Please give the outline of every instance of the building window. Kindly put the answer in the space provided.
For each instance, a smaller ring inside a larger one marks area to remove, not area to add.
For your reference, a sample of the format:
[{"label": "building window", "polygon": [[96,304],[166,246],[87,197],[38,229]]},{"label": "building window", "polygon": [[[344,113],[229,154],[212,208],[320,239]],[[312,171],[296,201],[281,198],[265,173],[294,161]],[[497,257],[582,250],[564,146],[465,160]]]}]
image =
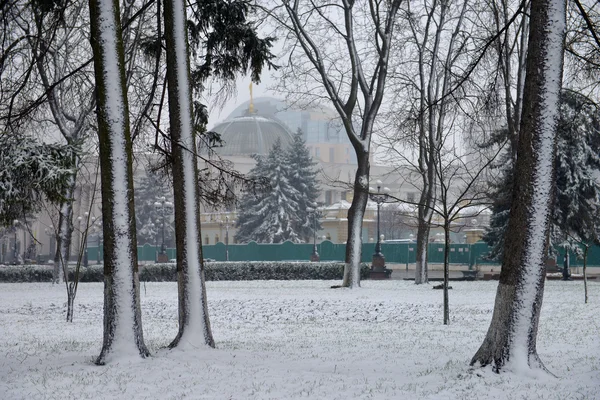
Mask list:
[{"label": "building window", "polygon": [[215,236],[215,244],[219,242],[219,236],[217,233]]},{"label": "building window", "polygon": [[321,148],[317,147],[315,149],[315,155],[317,159],[320,159],[320,149]]},{"label": "building window", "polygon": [[208,235],[206,235],[205,238],[205,245],[209,245],[210,240]]},{"label": "building window", "polygon": [[346,201],[347,201],[347,193],[349,192],[343,191],[345,192],[341,192],[341,200]]},{"label": "building window", "polygon": [[331,205],[332,203],[333,198],[333,194],[331,190],[329,190],[325,192],[325,201],[326,205]]},{"label": "building window", "polygon": [[334,148],[329,148],[329,162],[334,163],[335,156],[334,152]]},{"label": "building window", "polygon": [[331,241],[331,235],[332,234],[328,233],[326,235],[326,240]]},{"label": "building window", "polygon": [[408,192],[406,198],[407,202],[414,203],[415,203],[415,197],[416,197],[414,192]]}]

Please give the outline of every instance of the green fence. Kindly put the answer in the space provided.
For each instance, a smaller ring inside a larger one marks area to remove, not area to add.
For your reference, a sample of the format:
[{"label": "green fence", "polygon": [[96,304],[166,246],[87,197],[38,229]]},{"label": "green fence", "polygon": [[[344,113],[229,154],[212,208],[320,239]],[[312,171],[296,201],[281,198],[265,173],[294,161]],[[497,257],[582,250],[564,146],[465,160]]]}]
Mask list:
[{"label": "green fence", "polygon": [[[246,244],[231,244],[227,246],[223,243],[203,246],[203,258],[219,261],[226,261],[226,252],[228,251],[230,261],[308,261],[313,251],[313,244],[294,244],[290,242],[279,244],[258,244],[254,242]],[[485,242],[478,242],[474,244],[450,244],[450,263],[467,265],[471,268],[475,265],[495,265],[499,263],[485,258],[490,249]],[[382,251],[388,263],[410,264],[415,263],[416,243],[382,243]],[[317,244],[317,250],[321,261],[344,261],[346,244],[338,244],[326,241]],[[151,262],[156,261],[160,246],[146,244],[138,247],[138,260],[142,262]],[[444,251],[444,243],[429,243],[428,259],[429,263],[443,263]],[[588,254],[588,267],[600,267],[600,247],[591,247]],[[90,264],[103,259],[103,247],[88,247],[88,258]],[[370,262],[375,249],[375,243],[364,243],[362,250],[362,262]],[[576,257],[575,253],[570,253],[570,266],[583,266],[583,260]],[[167,253],[168,259],[175,259],[176,253],[175,248],[168,248]],[[562,265],[564,250],[558,249],[559,259],[558,264]]]}]

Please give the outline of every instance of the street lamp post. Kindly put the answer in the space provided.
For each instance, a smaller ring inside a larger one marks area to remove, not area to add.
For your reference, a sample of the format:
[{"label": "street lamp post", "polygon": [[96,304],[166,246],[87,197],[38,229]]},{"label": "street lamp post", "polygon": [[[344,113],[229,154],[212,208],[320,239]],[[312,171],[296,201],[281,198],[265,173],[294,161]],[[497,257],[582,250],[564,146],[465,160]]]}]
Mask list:
[{"label": "street lamp post", "polygon": [[320,261],[320,257],[318,251],[316,242],[317,232],[317,209],[315,208],[308,208],[307,211],[312,212],[313,216],[313,249],[310,260],[312,262],[318,262]]},{"label": "street lamp post", "polygon": [[[228,249],[229,241],[229,229],[230,225],[229,216],[226,216],[225,219],[225,224],[224,224],[226,232],[225,233],[225,260],[229,262],[229,253]],[[231,220],[231,224],[235,224],[235,220],[233,220],[232,222]]]},{"label": "street lamp post", "polygon": [[18,226],[20,222],[18,222],[20,221],[15,219],[13,222],[14,234],[14,242],[13,263],[15,264],[19,264],[19,254],[17,244],[17,226]]},{"label": "street lamp post", "polygon": [[100,233],[98,230],[97,235],[97,247],[96,256],[97,254],[96,260],[98,266],[100,263],[101,258],[100,257],[100,242],[101,240]]},{"label": "street lamp post", "polygon": [[[88,254],[87,241],[89,217],[89,213],[86,211],[83,218],[80,216],[78,217],[79,243],[79,247],[81,252],[82,245],[83,247],[83,260],[82,260],[84,268],[87,268],[89,263]],[[81,221],[84,219],[85,227],[82,231],[81,227]],[[92,224],[95,219],[95,217],[92,217]],[[80,252],[77,256],[79,257]]]},{"label": "street lamp post", "polygon": [[55,245],[55,233],[50,229],[46,228],[44,231],[49,238],[49,251],[48,249],[49,255],[49,259],[52,261],[56,252]]},{"label": "street lamp post", "polygon": [[406,268],[406,272],[408,272],[410,255],[411,247],[410,248],[413,239],[414,237],[415,236],[411,233],[409,236],[409,241],[407,244],[407,251]]},{"label": "street lamp post", "polygon": [[162,219],[162,238],[161,249],[158,256],[158,262],[166,262],[168,261],[166,253],[165,238],[165,213],[166,209],[172,207],[172,203],[168,202],[164,196],[160,198],[154,204],[155,207],[160,210]]},{"label": "street lamp post", "polygon": [[23,240],[22,244],[23,250],[22,263],[25,263],[27,258],[27,245],[26,234],[27,230],[25,228],[23,231]]},{"label": "street lamp post", "polygon": [[99,266],[101,260],[100,255],[101,235],[102,230],[102,226],[101,221],[97,221],[94,225],[94,232],[96,233],[97,247],[96,256],[96,261]]},{"label": "street lamp post", "polygon": [[385,258],[381,250],[381,243],[382,235],[380,235],[380,212],[381,204],[387,201],[389,194],[389,188],[385,187],[381,189],[382,182],[378,180],[376,181],[377,187],[377,191],[370,187],[369,189],[370,195],[370,199],[377,204],[377,240],[375,248],[375,252],[372,257],[372,261],[371,274],[370,272],[371,279],[386,279],[390,277],[386,274],[385,263]]}]

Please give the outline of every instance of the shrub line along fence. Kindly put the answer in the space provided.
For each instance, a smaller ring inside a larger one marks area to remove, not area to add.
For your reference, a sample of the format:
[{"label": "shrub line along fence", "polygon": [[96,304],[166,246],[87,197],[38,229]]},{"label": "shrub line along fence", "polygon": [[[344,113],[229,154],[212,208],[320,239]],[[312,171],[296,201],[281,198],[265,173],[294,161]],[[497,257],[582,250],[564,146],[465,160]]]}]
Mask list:
[{"label": "shrub line along fence", "polygon": [[[313,250],[313,243],[296,244],[289,242],[278,244],[260,244],[252,242],[246,244],[232,244],[228,245],[229,261],[308,261]],[[490,248],[483,241],[472,244],[450,244],[450,263],[466,265],[471,269],[476,265],[497,265],[499,263],[485,259]],[[406,264],[415,263],[416,243],[382,243],[382,250],[387,263]],[[316,245],[321,261],[335,261],[342,262],[345,258],[345,244],[337,244],[326,240]],[[218,261],[225,261],[226,255],[226,245],[220,242],[214,245],[203,245],[203,258]],[[155,262],[160,246],[146,244],[138,247],[138,261],[143,262]],[[444,249],[444,243],[429,243],[428,263],[443,263]],[[588,255],[588,267],[600,267],[600,246],[590,247]],[[361,262],[370,263],[375,247],[375,243],[363,243]],[[89,263],[102,259],[102,247],[88,247],[88,255]],[[570,266],[583,266],[583,260],[577,258],[574,253],[570,253]],[[174,259],[177,251],[173,248],[167,248],[168,259]],[[564,254],[563,249],[557,248],[561,258]],[[562,257],[557,263],[562,266]]]},{"label": "shrub line along fence", "polygon": [[[304,262],[208,262],[205,266],[205,277],[207,281],[218,281],[225,280],[229,281],[246,280],[340,280],[343,276],[344,264],[329,262],[318,263]],[[0,282],[52,282],[53,267],[48,265],[16,265],[14,266],[1,266],[0,271]],[[177,272],[175,263],[159,264],[154,264],[139,265],[139,280],[145,282],[177,282]],[[79,282],[103,282],[104,278],[103,265],[93,265],[86,268],[81,268],[79,276]],[[361,277],[366,280],[369,276],[369,268],[368,264],[361,264]],[[75,269],[71,267],[69,273],[69,280],[73,282]]]}]

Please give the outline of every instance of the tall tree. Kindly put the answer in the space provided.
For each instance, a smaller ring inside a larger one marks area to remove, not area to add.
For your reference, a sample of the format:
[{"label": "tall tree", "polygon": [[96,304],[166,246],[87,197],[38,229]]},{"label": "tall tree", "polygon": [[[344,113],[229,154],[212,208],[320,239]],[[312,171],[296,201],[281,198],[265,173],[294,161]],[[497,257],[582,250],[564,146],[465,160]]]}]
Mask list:
[{"label": "tall tree", "polygon": [[[357,167],[353,184],[353,198],[348,213],[348,233],[342,287],[360,287],[360,265],[362,245],[362,224],[368,197],[370,167],[371,141],[374,125],[382,103],[388,71],[388,66],[394,28],[397,20],[396,16],[402,0],[373,0],[361,1],[345,0],[324,4],[306,3],[299,0],[285,0],[283,4],[284,11],[280,15],[278,9],[268,12],[286,32],[289,41],[292,62],[283,77],[282,83],[288,91],[294,85],[301,86],[298,90],[312,96],[312,102],[318,95],[332,103],[342,121],[344,128],[357,156]],[[306,90],[316,85],[315,90]]]},{"label": "tall tree", "polygon": [[129,125],[129,117],[125,82],[124,57],[118,0],[90,0],[91,40],[94,57],[94,64],[96,83],[98,130],[101,172],[104,246],[104,325],[103,346],[96,363],[102,365],[114,358],[138,354],[142,357],[148,356],[149,352],[144,344],[140,304],[132,170],[132,147]]},{"label": "tall tree", "polygon": [[316,207],[316,203],[320,193],[317,177],[316,162],[314,162],[304,139],[302,131],[298,130],[294,136],[292,142],[285,155],[290,172],[288,180],[290,185],[298,191],[298,207],[296,211],[296,219],[292,221],[293,230],[295,231],[301,241],[308,242],[313,238],[314,225],[312,215],[308,210]]},{"label": "tall tree", "polygon": [[291,185],[290,178],[292,176],[291,167],[282,148],[281,141],[277,140],[266,157],[256,156],[257,165],[250,171],[249,175],[258,181],[263,180],[267,187],[257,191],[251,191],[245,194],[240,203],[238,219],[236,223],[238,229],[235,237],[237,242],[281,243],[285,241],[290,241],[297,243],[302,241],[298,233],[295,229],[295,223],[300,220],[299,213],[306,213],[306,210],[300,211],[299,199],[302,197],[296,187]]},{"label": "tall tree", "polygon": [[470,82],[464,82],[464,68],[470,63],[478,43],[478,26],[466,22],[475,17],[477,6],[472,2],[462,0],[440,1],[407,2],[399,14],[406,23],[406,29],[397,31],[394,52],[402,55],[407,54],[413,57],[397,57],[398,62],[391,67],[390,80],[394,86],[391,114],[394,121],[392,133],[383,135],[383,145],[392,163],[397,166],[398,173],[420,193],[418,201],[412,201],[418,205],[418,224],[416,240],[415,284],[428,283],[427,253],[431,222],[439,195],[439,185],[436,165],[440,154],[447,150],[442,147],[457,118],[469,119],[465,115],[464,108],[468,98],[467,93]]},{"label": "tall tree", "polygon": [[509,366],[516,370],[544,368],[535,348],[545,280],[545,269],[544,260],[547,253],[550,224],[552,178],[554,171],[554,152],[563,64],[564,38],[566,19],[566,3],[562,0],[532,0],[531,5],[529,36],[529,49],[527,57],[523,107],[514,179],[513,198],[501,272],[491,324],[482,345],[472,359],[470,364],[491,365],[498,371]]},{"label": "tall tree", "polygon": [[170,132],[170,138],[173,161],[173,176],[175,215],[175,229],[177,256],[179,319],[179,332],[169,347],[197,348],[200,344],[215,347],[209,320],[203,263],[200,223],[196,133],[193,121],[193,106],[190,79],[189,54],[186,21],[186,3],[182,0],[166,0],[164,6],[165,38],[166,42]]},{"label": "tall tree", "polygon": [[[87,31],[78,28],[76,21],[88,18],[85,14],[85,3],[77,3],[68,7],[57,1],[50,1],[46,3],[40,3],[33,1],[31,7],[34,33],[29,41],[32,59],[35,63],[37,75],[46,93],[52,123],[60,133],[67,144],[81,146],[89,135],[90,118],[95,105],[95,99],[93,93],[94,85],[91,79],[91,71],[87,70],[57,85],[53,83],[77,67],[73,62],[73,53],[89,55],[89,50],[85,46]],[[77,183],[77,173],[80,168],[75,168],[64,196],[64,200],[59,206],[59,216],[57,234],[57,251],[54,258],[54,281],[59,282],[65,277],[71,249],[71,241],[73,230],[73,211],[74,195]],[[78,166],[81,161],[80,154],[74,153],[72,162]]]}]

